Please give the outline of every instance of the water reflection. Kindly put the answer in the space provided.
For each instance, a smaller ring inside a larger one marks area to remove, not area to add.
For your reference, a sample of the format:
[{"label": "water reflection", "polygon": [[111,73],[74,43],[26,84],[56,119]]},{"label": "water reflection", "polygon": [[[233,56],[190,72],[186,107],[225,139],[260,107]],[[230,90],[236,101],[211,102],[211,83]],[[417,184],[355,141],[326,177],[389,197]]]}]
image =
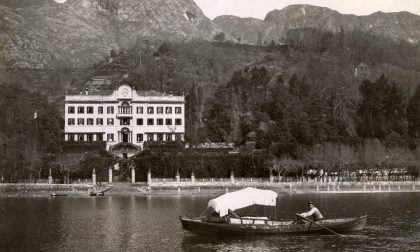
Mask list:
[{"label": "water reflection", "polygon": [[327,218],[346,217],[353,217],[365,214],[369,216],[367,226],[364,231],[341,238],[329,235],[319,236],[276,236],[254,237],[196,236],[184,232],[178,219],[178,215],[195,216],[200,215],[213,195],[196,194],[191,196],[177,195],[82,197],[52,198],[46,196],[40,197],[0,198],[0,251],[37,251],[41,250],[78,251],[204,251],[271,251],[275,250],[294,251],[343,250],[349,251],[368,250],[399,250],[403,251],[414,250],[420,247],[420,193],[390,193],[386,194],[310,194],[280,195],[278,200],[277,217],[281,219],[293,219],[295,213],[306,209],[306,201],[313,200]]}]

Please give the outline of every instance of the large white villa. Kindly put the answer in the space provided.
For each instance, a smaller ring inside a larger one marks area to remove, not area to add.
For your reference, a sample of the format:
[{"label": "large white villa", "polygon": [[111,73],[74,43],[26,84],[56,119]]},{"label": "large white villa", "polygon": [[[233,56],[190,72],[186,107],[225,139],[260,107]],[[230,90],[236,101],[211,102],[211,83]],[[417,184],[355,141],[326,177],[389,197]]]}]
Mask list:
[{"label": "large white villa", "polygon": [[86,91],[75,95],[66,93],[65,100],[65,141],[106,141],[106,147],[108,150],[119,144],[123,143],[129,145],[134,145],[142,149],[145,141],[183,141],[185,130],[185,97],[172,95],[154,91],[144,92],[135,90],[131,87],[127,85],[120,85],[117,90],[111,91],[92,92]]}]

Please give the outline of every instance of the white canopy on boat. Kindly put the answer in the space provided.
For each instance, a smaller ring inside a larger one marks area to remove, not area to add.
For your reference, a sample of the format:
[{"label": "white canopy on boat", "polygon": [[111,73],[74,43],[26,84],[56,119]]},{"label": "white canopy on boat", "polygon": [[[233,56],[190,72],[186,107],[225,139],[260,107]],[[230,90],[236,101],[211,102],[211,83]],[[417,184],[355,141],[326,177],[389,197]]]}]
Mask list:
[{"label": "white canopy on boat", "polygon": [[229,209],[233,211],[242,208],[256,204],[259,205],[276,206],[276,199],[278,195],[276,192],[269,190],[264,190],[248,187],[241,190],[225,194],[217,198],[213,199],[208,202],[208,208],[212,208],[214,211],[219,213],[221,217],[227,215]]}]

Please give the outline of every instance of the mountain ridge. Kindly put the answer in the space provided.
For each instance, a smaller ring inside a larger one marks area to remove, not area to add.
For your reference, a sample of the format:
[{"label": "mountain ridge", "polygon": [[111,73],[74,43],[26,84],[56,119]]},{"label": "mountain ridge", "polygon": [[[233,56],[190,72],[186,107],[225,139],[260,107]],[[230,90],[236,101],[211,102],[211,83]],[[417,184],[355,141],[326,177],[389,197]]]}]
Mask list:
[{"label": "mountain ridge", "polygon": [[420,44],[420,16],[414,14],[409,12],[394,12],[388,13],[380,12],[376,12],[369,15],[359,16],[352,14],[344,14],[326,7],[321,7],[310,5],[290,5],[280,10],[273,10],[268,13],[264,19],[260,19],[259,25],[255,26],[251,35],[249,29],[243,29],[239,28],[246,25],[246,18],[236,17],[235,21],[229,16],[222,16],[216,17],[213,21],[226,32],[230,32],[233,37],[240,38],[240,42],[252,44],[269,43],[273,41],[277,43],[285,38],[287,31],[291,29],[308,28],[313,28],[331,31],[332,32],[340,32],[342,28],[346,31],[359,30],[382,36],[396,40],[400,39],[415,44]]},{"label": "mountain ridge", "polygon": [[262,19],[231,16],[219,16],[212,20],[208,19],[193,0],[176,0],[172,1],[156,0],[70,0],[63,4],[45,0],[32,1],[32,5],[25,8],[22,7],[26,0],[16,1],[0,0],[0,68],[77,68],[91,66],[110,54],[111,50],[129,49],[140,40],[171,41],[185,42],[192,41],[213,41],[218,34],[225,32],[224,40],[236,43],[256,45],[285,44],[288,30],[304,28],[313,28],[335,32],[359,30],[397,40],[403,40],[415,45],[420,44],[420,16],[407,12],[396,12],[390,13],[376,12],[366,16],[358,16],[351,14],[343,14],[329,8],[310,5],[291,5],[279,10],[272,10]]},{"label": "mountain ridge", "polygon": [[11,8],[0,5],[0,49],[2,53],[0,57],[0,68],[16,67],[21,68],[47,68],[52,66],[69,67],[82,67],[89,66],[105,57],[112,50],[127,49],[134,45],[138,38],[151,37],[157,40],[183,41],[196,40],[211,40],[220,30],[215,24],[204,15],[199,7],[191,0],[178,0],[174,1],[152,0],[141,1],[135,0],[72,0],[64,4],[50,3],[45,3],[26,8]]}]

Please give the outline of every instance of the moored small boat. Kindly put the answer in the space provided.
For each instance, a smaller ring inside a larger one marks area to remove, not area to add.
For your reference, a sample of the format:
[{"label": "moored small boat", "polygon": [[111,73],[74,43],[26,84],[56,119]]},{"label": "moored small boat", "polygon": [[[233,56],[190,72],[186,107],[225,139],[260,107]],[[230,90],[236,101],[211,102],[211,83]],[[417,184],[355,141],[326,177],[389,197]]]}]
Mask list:
[{"label": "moored small boat", "polygon": [[190,232],[198,234],[242,235],[267,235],[306,234],[321,233],[325,234],[332,233],[336,234],[341,233],[345,233],[363,230],[366,224],[367,216],[363,216],[355,218],[348,218],[321,220],[315,222],[308,219],[293,221],[281,221],[271,220],[266,217],[242,217],[233,212],[234,210],[253,205],[275,206],[275,200],[278,194],[269,190],[262,190],[251,188],[247,188],[234,192],[225,194],[215,199],[209,201],[207,209],[211,209],[211,214],[194,218],[180,217],[183,229]]},{"label": "moored small boat", "polygon": [[55,197],[65,197],[69,195],[65,193],[64,193],[51,193],[50,196]]},{"label": "moored small boat", "polygon": [[88,194],[91,196],[104,196],[104,193],[102,192],[92,192]]},{"label": "moored small boat", "polygon": [[94,187],[93,190],[88,194],[91,196],[103,196],[106,194],[104,193],[114,188],[111,186],[107,188],[101,191],[96,191],[96,190]]}]

